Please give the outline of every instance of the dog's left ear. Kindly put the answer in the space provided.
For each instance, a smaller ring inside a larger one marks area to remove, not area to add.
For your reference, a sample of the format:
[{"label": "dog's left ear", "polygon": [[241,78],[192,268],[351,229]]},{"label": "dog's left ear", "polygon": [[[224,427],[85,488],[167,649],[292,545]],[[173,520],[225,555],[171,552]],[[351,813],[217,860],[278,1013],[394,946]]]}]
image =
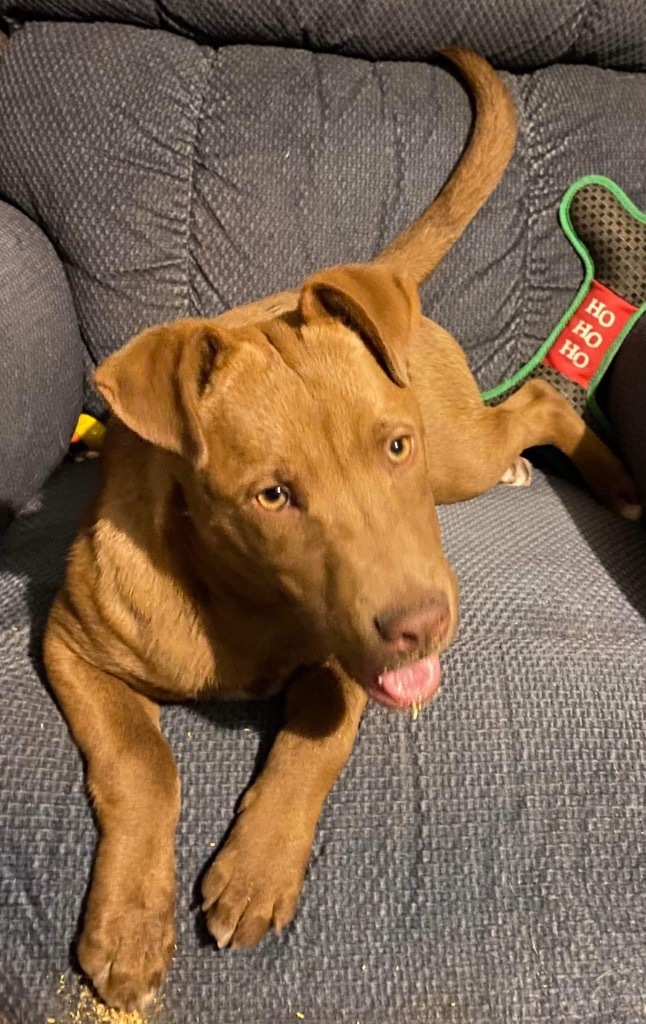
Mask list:
[{"label": "dog's left ear", "polygon": [[225,339],[223,332],[214,328],[208,320],[184,319],[145,330],[104,361],[94,374],[95,385],[114,413],[128,428],[148,442],[180,455],[201,468],[209,453],[200,420],[199,408],[202,397],[218,362]]},{"label": "dog's left ear", "polygon": [[408,382],[407,358],[411,337],[420,320],[420,303],[417,289],[412,279],[369,263],[334,267],[316,274],[306,280],[301,291],[299,303],[300,314],[306,323],[325,316],[339,319],[359,335],[395,383],[404,387]]}]

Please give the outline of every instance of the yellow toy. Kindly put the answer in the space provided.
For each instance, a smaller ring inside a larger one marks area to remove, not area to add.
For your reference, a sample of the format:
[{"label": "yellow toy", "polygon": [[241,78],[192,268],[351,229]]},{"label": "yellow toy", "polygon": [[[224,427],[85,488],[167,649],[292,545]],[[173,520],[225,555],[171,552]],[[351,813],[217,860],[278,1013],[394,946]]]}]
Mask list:
[{"label": "yellow toy", "polygon": [[79,417],[76,427],[71,439],[71,445],[74,451],[75,446],[80,446],[91,451],[98,452],[102,444],[106,430],[106,426],[88,414],[82,413]]}]

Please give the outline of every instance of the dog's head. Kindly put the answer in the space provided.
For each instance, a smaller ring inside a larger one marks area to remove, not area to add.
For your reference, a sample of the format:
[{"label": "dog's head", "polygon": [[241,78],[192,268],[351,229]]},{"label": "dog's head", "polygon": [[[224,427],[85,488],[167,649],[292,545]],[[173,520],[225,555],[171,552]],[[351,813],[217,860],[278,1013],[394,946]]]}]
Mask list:
[{"label": "dog's head", "polygon": [[186,320],[146,330],[98,369],[95,383],[118,418],[143,439],[172,453],[191,517],[203,544],[240,592],[293,609],[311,635],[312,653],[333,656],[379,700],[403,707],[433,696],[439,681],[438,654],[451,640],[457,624],[457,587],[443,553],[429,476],[422,420],[413,389],[408,386],[407,349],[421,317],[415,285],[383,268],[359,264],[321,272],[304,282],[297,310],[266,322],[233,329],[220,327],[217,320]]}]

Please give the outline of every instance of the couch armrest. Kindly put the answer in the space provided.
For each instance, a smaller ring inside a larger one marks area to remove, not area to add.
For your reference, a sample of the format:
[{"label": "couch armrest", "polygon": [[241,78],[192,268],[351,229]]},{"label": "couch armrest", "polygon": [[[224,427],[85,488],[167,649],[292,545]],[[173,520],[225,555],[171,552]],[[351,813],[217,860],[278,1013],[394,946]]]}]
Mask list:
[{"label": "couch armrest", "polygon": [[63,457],[82,404],[83,386],[83,349],[72,298],[62,265],[52,245],[40,229],[24,215],[9,205],[0,202],[0,526],[4,525],[27,504]]}]

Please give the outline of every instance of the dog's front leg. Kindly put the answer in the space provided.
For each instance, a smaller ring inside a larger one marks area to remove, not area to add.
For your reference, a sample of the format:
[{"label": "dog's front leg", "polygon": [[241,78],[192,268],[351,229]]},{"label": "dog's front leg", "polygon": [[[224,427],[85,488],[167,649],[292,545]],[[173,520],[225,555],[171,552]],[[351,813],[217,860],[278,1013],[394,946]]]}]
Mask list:
[{"label": "dog's front leg", "polygon": [[258,943],[272,926],[279,932],[294,916],[322,804],[351,752],[366,699],[365,691],[333,664],[303,672],[289,684],[286,696],[286,721],[275,742],[261,774],[245,795],[231,834],[203,880],[202,893],[208,927],[220,947],[243,948]]},{"label": "dog's front leg", "polygon": [[73,736],[87,762],[87,783],[97,816],[100,834],[78,948],[79,963],[106,1004],[125,1010],[142,1010],[155,994],[173,954],[175,881],[174,839],[180,800],[178,775],[171,750],[159,730],[159,706],[133,690],[121,679],[95,668],[71,651],[62,635],[51,625],[44,645],[48,675]]}]

